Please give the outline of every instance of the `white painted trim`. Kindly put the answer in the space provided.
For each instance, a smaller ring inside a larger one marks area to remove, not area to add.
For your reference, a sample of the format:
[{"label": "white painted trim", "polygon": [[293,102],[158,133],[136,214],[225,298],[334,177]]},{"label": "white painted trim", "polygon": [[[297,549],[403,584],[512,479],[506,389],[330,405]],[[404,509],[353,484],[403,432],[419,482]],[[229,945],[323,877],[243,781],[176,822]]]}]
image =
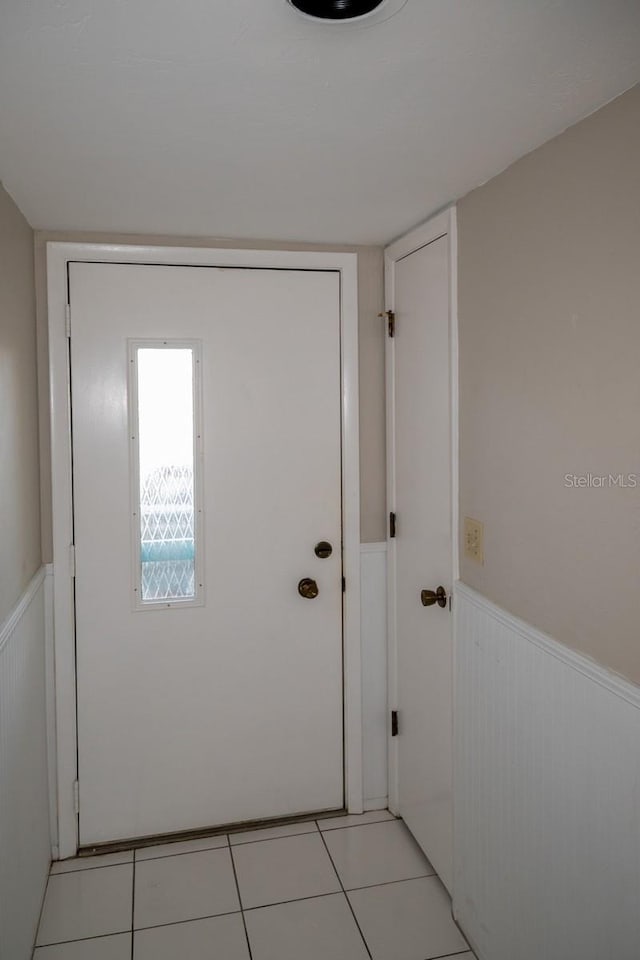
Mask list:
[{"label": "white painted trim", "polygon": [[55,676],[54,653],[53,592],[54,587],[53,570],[53,564],[46,564],[45,569],[44,600],[45,622],[45,673],[46,695],[47,741],[48,776],[49,794],[49,811],[51,846],[51,859],[58,859],[58,822],[57,799],[57,751],[56,728]]},{"label": "white painted trim", "polygon": [[[454,587],[454,596],[463,598],[521,637],[613,694],[640,710],[640,687],[613,673],[595,661],[555,640],[555,639],[493,603],[484,596],[459,580]],[[457,607],[454,602],[454,614]]]},{"label": "white painted trim", "polygon": [[[448,238],[449,279],[450,289],[449,306],[451,409],[451,467],[452,489],[452,583],[459,577],[459,551],[458,542],[459,518],[458,495],[459,454],[458,443],[458,327],[457,304],[457,230],[456,207],[452,205],[385,248],[385,308],[393,311],[395,302],[395,263],[444,235]],[[395,370],[395,339],[386,336],[386,386],[387,474],[387,514],[396,509],[395,440],[394,422]],[[387,570],[388,654],[389,709],[397,709],[398,673],[397,668],[396,603],[396,552],[395,541],[389,538]],[[389,809],[398,812],[398,760],[397,741],[389,735]]]},{"label": "white painted trim", "polygon": [[386,309],[393,309],[394,290],[393,286],[392,265],[399,260],[427,245],[442,236],[450,234],[452,229],[452,215],[455,215],[455,207],[453,205],[437,214],[425,223],[421,224],[386,247],[385,252],[385,269],[390,268],[391,276],[385,274],[385,295]]},{"label": "white painted trim", "polygon": [[75,648],[73,606],[73,579],[69,560],[72,531],[72,498],[69,359],[65,314],[67,299],[67,265],[68,261],[144,263],[338,271],[341,276],[343,523],[345,593],[344,606],[345,800],[350,813],[363,812],[361,653],[360,640],[360,511],[357,254],[303,251],[244,250],[51,242],[47,244],[47,266],[52,482],[55,654],[57,779],[56,796],[59,857],[74,856],[78,845],[77,821],[73,803],[73,785],[77,775],[75,687]]},{"label": "white painted trim", "polygon": [[360,585],[361,581],[360,560],[360,450],[359,427],[359,374],[357,254],[335,255],[335,264],[342,264],[341,289],[341,368],[343,404],[342,411],[343,574],[346,584],[343,612],[345,697],[345,803],[350,814],[363,812],[362,679]]},{"label": "white painted trim", "polygon": [[[451,506],[452,510],[452,552],[453,584],[459,579],[459,374],[459,338],[458,315],[458,252],[457,209],[454,205],[450,210],[450,228],[448,233],[450,280],[450,354],[451,372],[450,381],[451,399],[451,472],[452,494]],[[455,686],[454,688],[454,705],[455,703]]]},{"label": "white painted trim", "polygon": [[[386,479],[387,503],[385,522],[387,529],[387,654],[388,712],[397,709],[398,674],[397,669],[396,597],[396,554],[394,542],[389,535],[389,512],[395,509],[396,499],[396,455],[394,417],[395,409],[395,343],[385,329],[385,394],[387,475]],[[391,735],[389,715],[388,746],[388,806],[392,812],[397,813],[399,806],[397,745]],[[390,310],[395,301],[395,291],[393,262],[388,251],[385,251],[385,309]]]},{"label": "white painted trim", "polygon": [[42,565],[34,575],[16,605],[0,626],[0,653],[13,634],[17,626],[36,595],[45,577],[46,569]]},{"label": "white painted trim", "polygon": [[386,590],[386,565],[387,541],[361,544],[361,618],[363,721],[363,777],[364,811],[384,809],[388,806],[388,712]]},{"label": "white painted trim", "polygon": [[362,554],[375,553],[387,553],[387,542],[385,541],[380,542],[362,543],[360,549]]},{"label": "white painted trim", "polygon": [[380,798],[376,798],[364,801],[364,812],[384,810],[388,809],[388,797],[384,797]]}]

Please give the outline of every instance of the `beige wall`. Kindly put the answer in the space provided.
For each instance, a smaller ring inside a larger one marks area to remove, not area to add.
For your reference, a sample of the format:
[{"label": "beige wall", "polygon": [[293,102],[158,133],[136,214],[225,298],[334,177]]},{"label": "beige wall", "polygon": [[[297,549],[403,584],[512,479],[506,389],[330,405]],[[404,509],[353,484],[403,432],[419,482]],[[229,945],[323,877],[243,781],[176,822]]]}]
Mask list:
[{"label": "beige wall", "polygon": [[361,521],[361,540],[367,543],[386,539],[386,511],[384,407],[384,336],[382,323],[377,316],[383,309],[383,250],[377,247],[312,245],[295,243],[276,243],[270,244],[214,238],[180,238],[163,236],[38,232],[35,237],[39,338],[39,359],[41,390],[41,431],[43,555],[47,561],[51,560],[51,501],[50,440],[48,402],[48,347],[46,309],[45,245],[48,240],[154,244],[211,247],[345,251],[358,253],[360,411]]},{"label": "beige wall", "polygon": [[6,618],[40,565],[40,534],[37,389],[36,382],[36,334],[33,265],[33,231],[0,183],[0,624]]},{"label": "beige wall", "polygon": [[[462,200],[459,206],[459,301],[461,412],[461,517],[469,515],[485,523],[485,566],[462,558],[462,579],[500,605],[571,646],[640,684],[640,85],[526,157]],[[638,474],[638,488],[567,488],[564,475]]]}]

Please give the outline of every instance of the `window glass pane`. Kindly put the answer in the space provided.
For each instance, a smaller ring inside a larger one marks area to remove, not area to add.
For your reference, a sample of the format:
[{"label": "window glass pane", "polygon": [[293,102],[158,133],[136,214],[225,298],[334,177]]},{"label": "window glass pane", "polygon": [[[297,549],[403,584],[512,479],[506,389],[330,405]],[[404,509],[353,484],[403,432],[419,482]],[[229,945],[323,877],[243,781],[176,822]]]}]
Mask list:
[{"label": "window glass pane", "polygon": [[141,599],[146,602],[193,599],[195,595],[193,362],[193,351],[189,348],[138,348],[137,355],[138,428],[140,525]]}]

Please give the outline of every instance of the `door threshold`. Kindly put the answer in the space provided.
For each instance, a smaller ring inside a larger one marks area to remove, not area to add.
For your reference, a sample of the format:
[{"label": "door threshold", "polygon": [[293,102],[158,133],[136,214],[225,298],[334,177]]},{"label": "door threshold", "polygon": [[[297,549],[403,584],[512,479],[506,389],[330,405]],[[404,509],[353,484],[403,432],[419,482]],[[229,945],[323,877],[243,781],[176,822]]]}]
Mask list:
[{"label": "door threshold", "polygon": [[255,830],[295,824],[347,815],[345,807],[336,809],[318,811],[286,817],[261,819],[208,827],[200,829],[169,833],[83,846],[79,847],[77,857],[86,857],[132,850],[158,845],[213,837],[224,834],[236,834]]}]

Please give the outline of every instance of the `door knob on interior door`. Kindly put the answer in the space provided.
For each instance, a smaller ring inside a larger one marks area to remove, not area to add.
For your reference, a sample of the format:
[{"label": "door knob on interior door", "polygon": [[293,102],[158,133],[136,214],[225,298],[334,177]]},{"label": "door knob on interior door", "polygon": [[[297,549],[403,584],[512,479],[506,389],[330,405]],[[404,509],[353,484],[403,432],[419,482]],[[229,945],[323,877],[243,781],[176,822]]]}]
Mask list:
[{"label": "door knob on interior door", "polygon": [[304,599],[313,599],[317,597],[319,593],[318,585],[316,581],[310,578],[302,578],[298,584],[298,592]]},{"label": "door knob on interior door", "polygon": [[424,589],[421,592],[421,600],[423,607],[431,606],[437,603],[442,608],[446,607],[447,603],[447,595],[444,587],[440,586],[435,591]]}]

